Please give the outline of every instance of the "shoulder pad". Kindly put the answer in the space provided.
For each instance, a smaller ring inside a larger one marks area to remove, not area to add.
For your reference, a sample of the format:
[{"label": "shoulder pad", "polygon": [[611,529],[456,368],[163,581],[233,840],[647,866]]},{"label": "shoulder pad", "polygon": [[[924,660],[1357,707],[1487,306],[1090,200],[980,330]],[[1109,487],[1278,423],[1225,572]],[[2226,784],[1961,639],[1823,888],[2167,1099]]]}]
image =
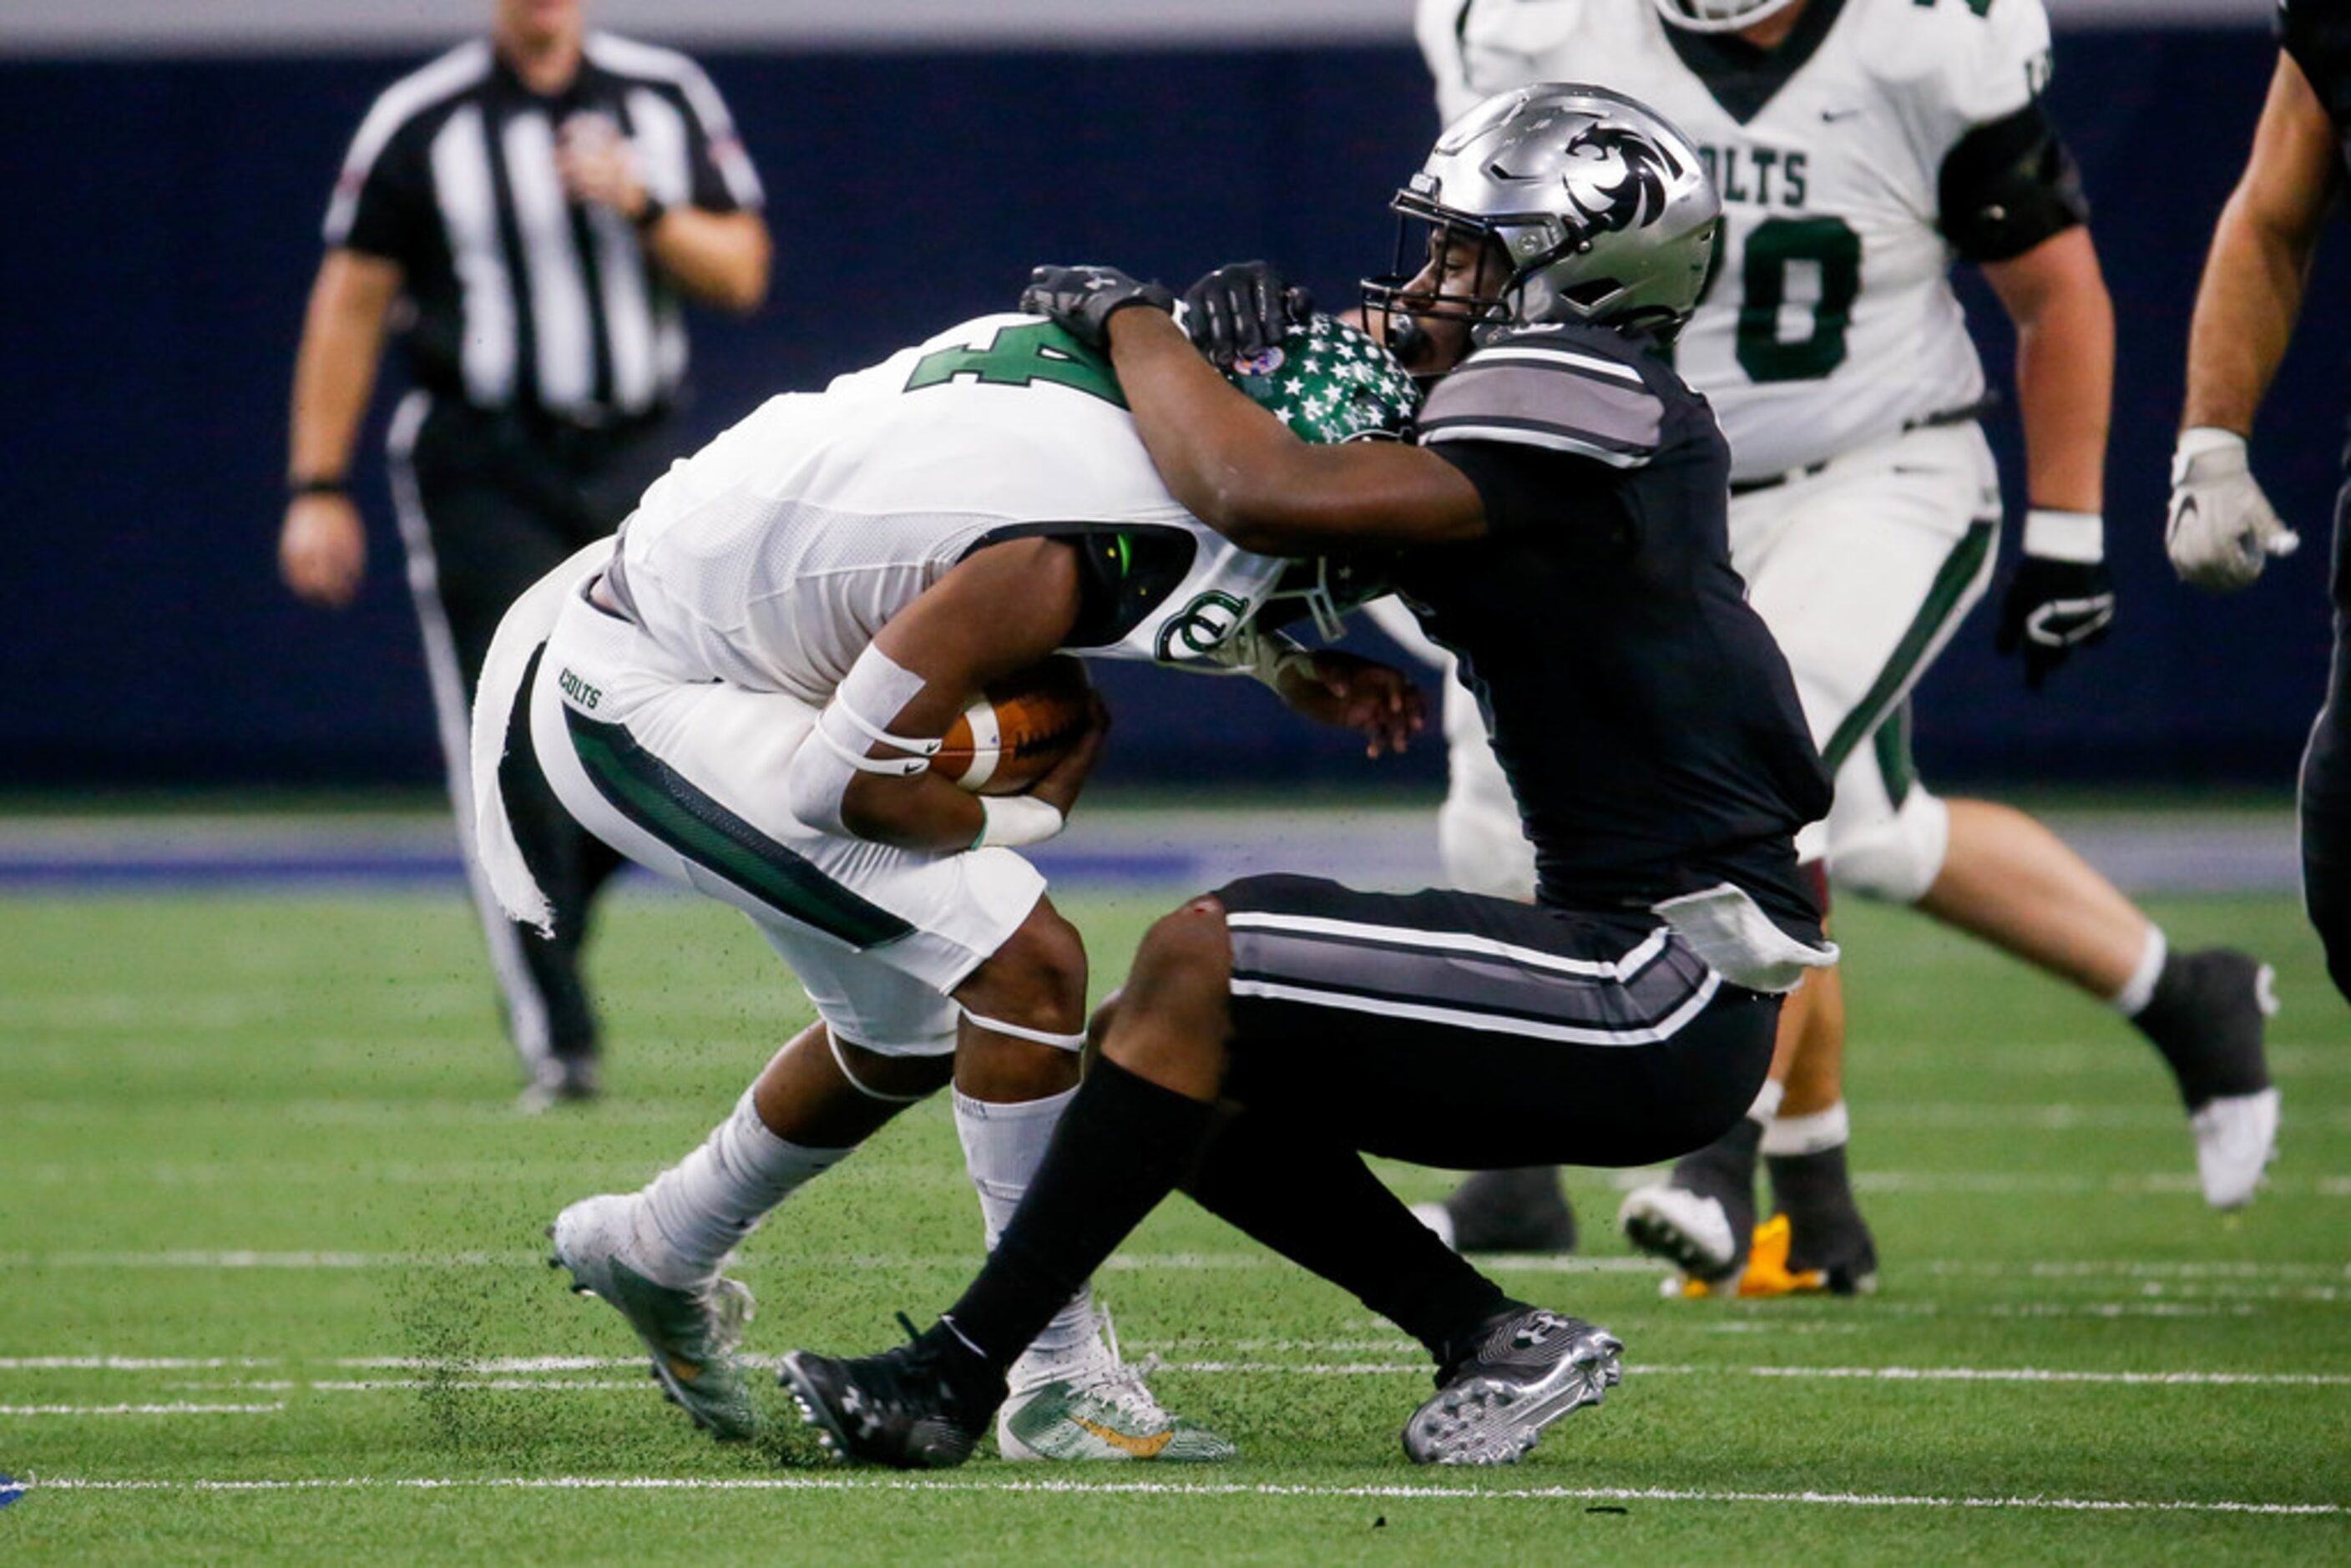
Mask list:
[{"label": "shoulder pad", "polygon": [[1666,404],[1629,357],[1614,352],[1614,333],[1551,333],[1538,329],[1515,331],[1490,340],[1435,384],[1421,409],[1417,440],[1426,446],[1462,439],[1531,445],[1591,458],[1620,469],[1643,465],[1655,455],[1660,443]]}]

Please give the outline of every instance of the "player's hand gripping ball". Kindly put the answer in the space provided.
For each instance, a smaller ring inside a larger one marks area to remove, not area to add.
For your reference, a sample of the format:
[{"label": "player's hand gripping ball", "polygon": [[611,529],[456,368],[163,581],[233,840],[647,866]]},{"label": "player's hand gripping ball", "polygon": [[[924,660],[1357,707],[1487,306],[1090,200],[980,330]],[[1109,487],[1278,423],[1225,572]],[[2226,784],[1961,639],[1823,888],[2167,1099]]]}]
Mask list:
[{"label": "player's hand gripping ball", "polygon": [[1070,752],[1092,722],[1092,686],[1082,661],[1068,654],[1054,654],[1034,665],[989,685],[949,728],[931,767],[967,790],[988,796],[1024,793]]}]

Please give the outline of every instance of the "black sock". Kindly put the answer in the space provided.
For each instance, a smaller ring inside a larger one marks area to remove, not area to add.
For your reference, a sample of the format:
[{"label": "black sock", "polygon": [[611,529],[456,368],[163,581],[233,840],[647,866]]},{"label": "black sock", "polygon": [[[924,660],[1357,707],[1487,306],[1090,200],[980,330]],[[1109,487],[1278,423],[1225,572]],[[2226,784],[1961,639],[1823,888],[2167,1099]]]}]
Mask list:
[{"label": "black sock", "polygon": [[1876,1258],[1873,1242],[1852,1190],[1845,1144],[1800,1154],[1765,1155],[1775,1207],[1790,1218],[1791,1244],[1788,1266],[1792,1271],[1865,1263],[1874,1270]]},{"label": "black sock", "polygon": [[2168,954],[2150,1001],[2129,1020],[2151,1040],[2171,1068],[2184,1103],[2191,1113],[2214,1097],[2253,1093],[2271,1086],[2262,1049],[2262,1014],[2255,998],[2257,962],[2231,950]]},{"label": "black sock", "polygon": [[947,1315],[956,1337],[1002,1374],[1117,1247],[1176,1186],[1193,1161],[1213,1107],[1167,1090],[1103,1058],[1094,1062],[1060,1124],[1029,1189],[981,1271]]},{"label": "black sock", "polygon": [[1449,1343],[1487,1322],[1510,1302],[1504,1293],[1417,1220],[1349,1147],[1312,1138],[1267,1113],[1244,1111],[1214,1135],[1185,1190],[1205,1207],[1282,1256],[1352,1292],[1368,1307],[1420,1340],[1443,1364]]},{"label": "black sock", "polygon": [[1747,1207],[1751,1210],[1753,1188],[1764,1124],[1750,1115],[1742,1117],[1731,1129],[1711,1144],[1681,1157],[1672,1170],[1674,1185],[1711,1196],[1744,1194]]}]

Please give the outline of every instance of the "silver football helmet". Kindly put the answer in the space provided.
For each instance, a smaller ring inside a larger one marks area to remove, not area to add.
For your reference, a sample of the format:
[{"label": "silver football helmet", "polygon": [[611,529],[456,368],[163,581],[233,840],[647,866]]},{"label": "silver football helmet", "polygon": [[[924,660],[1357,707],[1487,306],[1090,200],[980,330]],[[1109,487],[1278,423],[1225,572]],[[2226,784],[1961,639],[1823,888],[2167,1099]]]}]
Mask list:
[{"label": "silver football helmet", "polygon": [[[1512,89],[1483,100],[1445,129],[1424,164],[1391,203],[1402,218],[1395,274],[1364,281],[1366,311],[1388,318],[1390,345],[1410,362],[1411,315],[1435,311],[1498,325],[1583,321],[1670,337],[1694,308],[1712,263],[1721,203],[1695,148],[1678,130],[1638,102],[1600,87],[1552,82]],[[1409,289],[1423,261],[1465,235],[1495,240],[1508,261],[1479,276],[1470,294]]]},{"label": "silver football helmet", "polygon": [[1706,33],[1735,32],[1749,27],[1796,4],[1798,0],[1651,0],[1667,23],[1685,30]]}]

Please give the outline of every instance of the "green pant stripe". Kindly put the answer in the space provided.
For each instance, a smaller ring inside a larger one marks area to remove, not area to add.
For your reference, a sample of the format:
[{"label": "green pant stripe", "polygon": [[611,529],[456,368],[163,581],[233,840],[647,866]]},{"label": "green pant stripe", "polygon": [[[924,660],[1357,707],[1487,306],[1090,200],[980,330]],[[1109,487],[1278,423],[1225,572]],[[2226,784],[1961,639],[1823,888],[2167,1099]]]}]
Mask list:
[{"label": "green pant stripe", "polygon": [[1822,755],[1833,777],[1860,741],[1876,731],[1894,703],[1906,692],[1922,659],[1980,569],[1995,542],[1999,524],[1995,518],[1975,521],[1939,568],[1922,605],[1866,694],[1834,732]]},{"label": "green pant stripe", "polygon": [[1910,747],[1912,710],[1907,698],[1881,724],[1870,742],[1877,761],[1886,798],[1893,808],[1899,810],[1917,780]]},{"label": "green pant stripe", "polygon": [[565,717],[575,751],[598,791],[625,817],[681,854],[715,872],[780,911],[863,950],[909,936],[914,926],[828,877],[812,862],[759,831],[644,748],[622,727],[592,721],[567,707]]}]

